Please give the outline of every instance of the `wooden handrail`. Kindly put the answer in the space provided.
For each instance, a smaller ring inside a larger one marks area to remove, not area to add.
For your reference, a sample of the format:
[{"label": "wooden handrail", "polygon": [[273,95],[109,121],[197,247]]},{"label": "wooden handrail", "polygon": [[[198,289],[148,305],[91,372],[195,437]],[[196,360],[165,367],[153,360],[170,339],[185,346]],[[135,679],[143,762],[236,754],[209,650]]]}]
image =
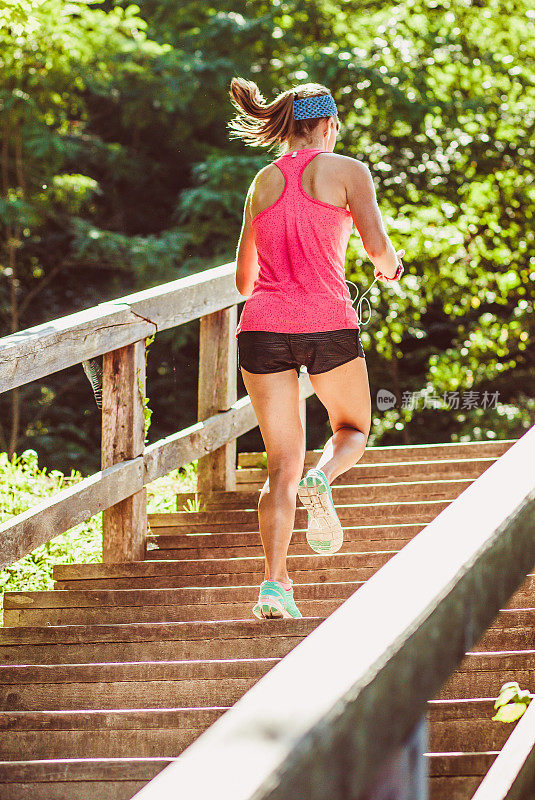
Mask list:
[{"label": "wooden handrail", "polygon": [[[146,533],[146,485],[173,470],[199,458],[199,491],[207,495],[211,490],[232,488],[235,477],[236,438],[258,424],[248,397],[236,401],[236,304],[243,299],[235,287],[235,263],[232,262],[49,322],[0,339],[0,391],[6,391],[103,354],[102,429],[102,470],[0,525],[0,568],[5,567],[64,531],[99,512],[103,512],[103,561],[113,562],[143,559]],[[144,448],[143,399],[145,392],[145,336],[201,317],[198,423]],[[302,402],[314,392],[306,374],[300,381],[300,397]]]},{"label": "wooden handrail", "polygon": [[534,426],[425,528],[267,674],[172,763],[135,795],[136,800],[168,800],[183,795],[193,800],[287,800],[291,797],[313,800],[340,800],[365,793],[383,763],[406,738],[425,713],[427,700],[432,699],[517,588],[535,562],[535,474],[533,470]]},{"label": "wooden handrail", "polygon": [[139,491],[143,488],[143,458],[139,457],[112,466],[62,490],[24,512],[9,519],[0,526],[0,569],[10,565],[52,538]]},{"label": "wooden handrail", "polygon": [[[142,489],[146,485],[175,469],[202,458],[225,444],[255,427],[257,422],[250,400],[247,396],[234,403],[228,411],[218,413],[183,430],[162,439],[148,446],[141,457],[118,463],[71,486],[0,525],[0,569],[11,564],[60,533],[101,511],[118,503]],[[314,392],[307,374],[302,374],[300,378],[300,397],[303,401]]]},{"label": "wooden handrail", "polygon": [[238,303],[244,299],[238,292],[235,285],[235,262],[217,267],[112,301],[105,302],[86,310],[35,326],[0,339],[0,393],[4,392],[95,357],[144,339],[159,331],[174,327]]}]

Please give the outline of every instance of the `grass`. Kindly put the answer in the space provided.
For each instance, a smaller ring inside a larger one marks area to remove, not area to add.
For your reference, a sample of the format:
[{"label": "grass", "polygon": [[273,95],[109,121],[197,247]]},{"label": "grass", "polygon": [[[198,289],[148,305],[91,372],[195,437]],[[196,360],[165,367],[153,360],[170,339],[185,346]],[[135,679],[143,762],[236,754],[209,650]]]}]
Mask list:
[{"label": "grass", "polygon": [[[0,625],[3,621],[3,595],[5,591],[53,590],[52,572],[54,564],[83,563],[93,563],[102,561],[102,514],[100,513],[57,536],[0,572]],[[73,469],[68,476],[56,470],[39,469],[37,452],[28,449],[18,457],[15,453],[10,460],[6,453],[0,453],[0,523],[28,509],[61,490],[82,480],[83,476]],[[147,486],[147,505],[149,513],[176,511],[176,494],[180,492],[194,492],[196,488],[196,461],[159,479]]]}]

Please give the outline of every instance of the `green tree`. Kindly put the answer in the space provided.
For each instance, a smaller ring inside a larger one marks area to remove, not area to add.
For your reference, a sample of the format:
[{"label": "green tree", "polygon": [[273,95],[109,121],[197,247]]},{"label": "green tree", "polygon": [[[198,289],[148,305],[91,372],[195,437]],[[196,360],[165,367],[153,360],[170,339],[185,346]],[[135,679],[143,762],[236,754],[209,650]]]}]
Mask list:
[{"label": "green tree", "polygon": [[[0,315],[5,333],[234,258],[245,193],[254,174],[274,156],[229,140],[226,124],[234,112],[227,94],[233,74],[256,79],[267,99],[290,86],[312,79],[331,86],[344,128],[336,150],[366,161],[375,177],[379,202],[395,245],[406,250],[401,294],[377,285],[372,289],[373,316],[363,335],[372,389],[391,388],[398,397],[397,407],[382,414],[374,409],[374,442],[425,441],[519,435],[533,416],[534,343],[533,302],[533,15],[526,0],[477,0],[468,4],[455,0],[411,0],[406,4],[347,3],[342,0],[242,0],[204,3],[146,0],[137,7],[125,2],[78,2],[10,0],[0,9],[1,197]],[[99,417],[81,369],[24,388],[0,399],[0,417],[11,421],[0,433],[0,448],[32,447],[63,469],[82,463],[94,469]],[[148,379],[153,415],[150,438],[164,435],[193,421],[197,326],[159,334],[150,351]],[[403,395],[419,391],[499,393],[497,408],[401,408]],[[355,233],[349,245],[348,276],[364,289],[374,272]],[[323,439],[324,414],[312,404],[313,445]]]}]

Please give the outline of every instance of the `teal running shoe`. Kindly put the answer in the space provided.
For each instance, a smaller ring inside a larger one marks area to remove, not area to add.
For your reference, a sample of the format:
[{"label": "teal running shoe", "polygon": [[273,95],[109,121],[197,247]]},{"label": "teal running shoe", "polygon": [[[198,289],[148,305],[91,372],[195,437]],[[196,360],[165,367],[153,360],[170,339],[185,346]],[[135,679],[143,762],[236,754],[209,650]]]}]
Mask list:
[{"label": "teal running shoe", "polygon": [[302,504],[308,512],[308,522],[306,536],[309,545],[315,552],[330,554],[337,552],[343,544],[343,530],[333,502],[331,488],[322,469],[312,468],[307,473],[305,477],[299,482],[297,492]]},{"label": "teal running shoe", "polygon": [[258,601],[253,609],[253,614],[259,619],[302,618],[302,615],[297,608],[294,601],[293,592],[293,581],[290,589],[286,590],[279,582],[266,580],[261,583],[259,593]]}]

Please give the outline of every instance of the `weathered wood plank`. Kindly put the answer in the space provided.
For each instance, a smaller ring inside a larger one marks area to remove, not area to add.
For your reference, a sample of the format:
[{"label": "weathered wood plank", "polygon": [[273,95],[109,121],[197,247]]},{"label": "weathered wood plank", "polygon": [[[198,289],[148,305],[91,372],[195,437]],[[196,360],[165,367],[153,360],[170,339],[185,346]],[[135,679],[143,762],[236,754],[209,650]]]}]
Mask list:
[{"label": "weathered wood plank", "polygon": [[[69,626],[65,629],[58,627],[16,628],[0,628],[0,643],[2,647],[9,645],[54,644],[58,645],[97,642],[101,644],[105,642],[138,642],[173,640],[201,640],[205,642],[218,638],[225,639],[245,638],[252,639],[263,634],[262,622],[255,619],[238,620],[178,622],[88,625]],[[273,641],[277,636],[292,635],[308,635],[322,620],[312,618],[295,620],[271,620],[270,631]]]},{"label": "weathered wood plank", "polygon": [[139,457],[110,467],[89,477],[74,485],[62,490],[55,495],[0,525],[0,567],[8,566],[56,536],[129,496],[143,487],[143,459]]},{"label": "weathered wood plank", "polygon": [[[367,525],[422,523],[428,523],[439,513],[447,507],[449,501],[428,500],[430,501],[400,501],[392,503],[358,503],[338,506],[338,515],[343,526],[356,525]],[[208,532],[213,533],[251,532],[258,531],[258,517],[255,509],[241,511],[223,510],[212,512],[170,512],[164,515],[151,515],[151,527],[155,516],[155,525],[175,527],[177,533],[180,528],[186,533]],[[302,508],[297,507],[294,530],[306,528],[307,520],[307,512]],[[162,516],[169,518],[163,521]]]},{"label": "weathered wood plank", "polygon": [[[156,589],[190,587],[193,583],[196,587],[241,586],[259,585],[262,580],[263,570],[252,572],[209,574],[197,574],[193,580],[191,575],[181,575],[114,577],[57,581],[55,588],[60,589],[69,589],[142,588]],[[364,566],[346,569],[334,567],[321,570],[320,574],[314,569],[292,571],[292,577],[296,584],[313,582],[314,580],[329,581],[347,581],[351,580],[362,581],[367,580],[376,571],[377,567]]]},{"label": "weathered wood plank", "polygon": [[[460,480],[451,479],[439,480],[428,480],[375,483],[335,484],[332,488],[333,499],[336,506],[357,503],[380,502],[387,496],[390,502],[408,500],[424,502],[430,500],[445,499],[450,500],[457,496],[469,486],[475,478]],[[245,491],[231,492],[220,491],[212,492],[206,503],[208,511],[215,512],[222,510],[248,510],[258,508],[259,490]],[[177,494],[177,511],[181,511],[187,500],[194,498],[194,491]]]},{"label": "weathered wood plank", "polygon": [[[228,411],[237,400],[237,342],[235,334],[237,322],[237,310],[234,306],[202,317],[200,325],[198,394],[198,420],[202,421],[216,413]],[[227,443],[208,454],[199,460],[197,481],[199,494],[208,495],[214,490],[234,490],[236,483],[236,439],[232,438]]]},{"label": "weathered wood plank", "polygon": [[[367,465],[392,463],[409,464],[413,462],[420,462],[417,467],[422,468],[421,462],[451,460],[461,460],[481,458],[497,458],[507,451],[517,440],[513,439],[502,439],[504,440],[486,441],[451,442],[435,444],[405,445],[375,446],[366,449],[358,465]],[[240,467],[254,467],[258,466],[264,454],[247,452],[238,454],[238,463]],[[321,454],[320,450],[307,450],[304,462],[309,466],[316,464]]]},{"label": "weathered wood plank", "polygon": [[292,634],[290,628],[287,636],[266,636],[265,629],[258,628],[256,637],[240,637],[230,641],[224,638],[212,638],[207,640],[200,638],[185,639],[167,638],[148,641],[112,642],[92,641],[68,642],[59,644],[42,644],[18,646],[0,646],[0,656],[5,664],[20,664],[35,663],[44,664],[73,663],[141,661],[208,659],[227,659],[230,653],[232,658],[250,658],[283,657],[307,634]]},{"label": "weathered wood plank", "polygon": [[[53,566],[53,578],[57,581],[113,577],[138,577],[176,575],[212,575],[259,571],[263,566],[264,558],[245,557],[224,559],[175,560],[165,561],[160,560],[119,563],[57,564]],[[392,556],[391,552],[365,553],[338,553],[326,554],[319,560],[316,554],[294,555],[288,557],[289,569],[317,571],[320,575],[322,570],[332,567],[351,569],[361,566],[379,566]],[[0,629],[0,640],[2,634]]]},{"label": "weathered wood plank", "polygon": [[[169,763],[169,759],[118,758],[116,759],[87,759],[73,760],[63,759],[53,760],[0,762],[0,770],[3,782],[7,784],[21,782],[29,783],[33,781],[47,783],[56,781],[65,782],[78,781],[126,781],[138,779],[146,780],[157,772],[161,765]],[[66,784],[64,791],[69,792],[68,796],[71,796]]]},{"label": "weathered wood plank", "polygon": [[179,325],[244,300],[235,287],[235,262],[221,266],[112,301],[16,333],[0,339],[0,393],[74,365],[80,362],[133,343],[162,330]]},{"label": "weathered wood plank", "polygon": [[[94,732],[98,730],[145,730],[150,726],[161,728],[177,728],[182,727],[189,730],[203,728],[212,723],[223,713],[225,709],[213,708],[173,708],[167,709],[150,709],[136,710],[126,709],[102,710],[86,709],[85,714],[53,711],[43,712],[28,712],[24,713],[5,711],[0,712],[0,728],[1,732],[12,731],[66,731],[80,729]],[[48,668],[61,670],[62,666],[50,664]],[[149,669],[159,662],[145,662]],[[116,667],[120,669],[121,664],[115,664]]]},{"label": "weathered wood plank", "polygon": [[[415,454],[412,461],[408,460],[400,453],[392,453],[381,455],[374,452],[376,448],[370,448],[356,465],[334,480],[333,485],[337,486],[350,483],[372,482],[411,481],[445,478],[478,478],[497,458],[480,458],[427,460],[425,455],[420,462]],[[260,490],[267,477],[267,469],[258,467],[238,467],[236,475],[236,488],[240,491]],[[308,454],[305,459],[304,471],[318,463],[319,458],[319,454]]]},{"label": "weathered wood plank", "polygon": [[[39,777],[35,780],[30,766],[23,781],[9,782],[9,800],[33,800],[66,800],[67,795],[69,800],[88,800],[88,797],[95,798],[113,798],[113,800],[131,800],[137,790],[145,784],[147,780],[123,780],[110,782],[105,780],[78,781],[69,779],[68,784],[63,781],[53,782],[55,781],[42,782]],[[157,774],[157,768],[153,774]]]},{"label": "weathered wood plank", "polygon": [[121,301],[129,305],[133,312],[149,319],[156,324],[158,331],[174,327],[239,303],[246,299],[236,290],[235,279],[236,262],[230,262],[219,266],[204,270],[196,274],[160,285],[153,288],[123,297]]},{"label": "weathered wood plank", "polygon": [[[535,562],[533,527],[535,512],[535,476],[531,465],[535,441],[535,426],[417,536],[244,696],[240,702],[135,797],[139,800],[166,800],[186,792],[191,800],[217,795],[220,800],[277,800],[291,796],[320,800],[359,796],[385,760],[404,741],[425,710],[425,706],[487,627]],[[317,675],[328,675],[328,680],[318,682]]]},{"label": "weathered wood plank", "polygon": [[[104,590],[64,591],[6,592],[4,596],[4,610],[26,609],[101,608],[111,606],[144,606],[172,604],[182,605],[197,604],[218,605],[223,604],[254,601],[259,593],[257,585],[244,588],[228,587],[220,587],[153,590],[149,589]],[[341,584],[315,583],[299,586],[299,596],[304,599],[347,598],[361,586],[359,582],[352,581]]]},{"label": "weathered wood plank", "polygon": [[[145,341],[139,341],[104,355],[103,370],[102,413],[102,469],[131,458],[143,457],[144,448],[144,429],[143,398],[145,394]],[[145,541],[147,521],[146,504],[146,490],[142,486],[138,491],[121,501],[105,509],[103,513],[103,562],[131,561],[143,558],[145,550]]]}]

